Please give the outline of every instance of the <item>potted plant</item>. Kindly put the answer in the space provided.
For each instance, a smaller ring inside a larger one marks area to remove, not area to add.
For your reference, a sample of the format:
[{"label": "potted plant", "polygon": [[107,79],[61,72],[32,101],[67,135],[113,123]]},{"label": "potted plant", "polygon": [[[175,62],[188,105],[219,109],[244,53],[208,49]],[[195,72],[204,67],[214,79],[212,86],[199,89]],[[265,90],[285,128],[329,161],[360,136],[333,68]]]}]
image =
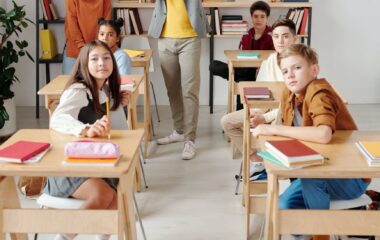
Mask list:
[{"label": "potted plant", "polygon": [[[18,6],[13,0],[13,8],[7,12],[4,8],[0,7],[0,85],[0,130],[2,130],[4,135],[8,135],[12,133],[16,130],[15,120],[15,116],[10,116],[10,112],[15,115],[15,107],[13,97],[14,97],[14,93],[11,88],[12,84],[19,80],[15,74],[16,70],[13,64],[18,62],[20,57],[27,55],[31,61],[34,61],[30,54],[24,49],[28,46],[28,42],[24,40],[19,40],[19,33],[28,26],[28,22],[35,24],[26,17],[24,6]],[[9,127],[4,124],[11,124],[15,127]]]}]

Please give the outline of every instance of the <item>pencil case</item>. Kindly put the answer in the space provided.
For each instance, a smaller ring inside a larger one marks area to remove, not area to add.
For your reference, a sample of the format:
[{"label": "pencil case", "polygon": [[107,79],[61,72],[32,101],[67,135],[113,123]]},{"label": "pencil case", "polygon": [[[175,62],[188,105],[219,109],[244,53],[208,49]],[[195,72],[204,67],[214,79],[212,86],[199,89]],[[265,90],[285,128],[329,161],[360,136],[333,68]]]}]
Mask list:
[{"label": "pencil case", "polygon": [[89,141],[73,141],[75,142],[70,142],[65,145],[64,156],[67,158],[118,158],[120,154],[120,145],[109,142]]}]

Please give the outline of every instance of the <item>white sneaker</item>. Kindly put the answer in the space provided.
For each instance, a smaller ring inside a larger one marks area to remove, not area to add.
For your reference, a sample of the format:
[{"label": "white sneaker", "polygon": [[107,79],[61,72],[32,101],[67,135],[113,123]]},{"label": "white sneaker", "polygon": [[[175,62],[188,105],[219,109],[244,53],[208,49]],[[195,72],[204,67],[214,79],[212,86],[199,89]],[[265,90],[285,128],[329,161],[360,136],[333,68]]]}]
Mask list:
[{"label": "white sneaker", "polygon": [[183,150],[182,155],[182,159],[184,160],[188,160],[192,159],[195,155],[196,154],[196,150],[194,142],[190,141],[185,141]]},{"label": "white sneaker", "polygon": [[170,135],[159,139],[157,139],[157,144],[162,145],[168,144],[176,142],[184,141],[184,136],[183,134],[179,134],[175,129]]},{"label": "white sneaker", "polygon": [[252,176],[262,172],[265,170],[264,163],[262,162],[251,162],[250,165],[250,176]]}]

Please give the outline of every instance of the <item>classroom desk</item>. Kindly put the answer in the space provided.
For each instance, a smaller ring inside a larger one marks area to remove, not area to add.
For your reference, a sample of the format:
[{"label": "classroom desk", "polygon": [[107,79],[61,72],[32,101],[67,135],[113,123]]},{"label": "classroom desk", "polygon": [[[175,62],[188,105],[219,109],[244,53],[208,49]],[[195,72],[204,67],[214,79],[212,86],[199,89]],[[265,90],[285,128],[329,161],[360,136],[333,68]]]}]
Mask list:
[{"label": "classroom desk", "polygon": [[[250,213],[265,213],[265,199],[261,196],[267,192],[267,183],[264,181],[249,181],[249,171],[251,142],[252,142],[249,122],[250,110],[251,108],[268,109],[278,108],[282,91],[285,86],[284,82],[262,81],[253,81],[251,82],[239,82],[238,85],[241,101],[244,106],[244,116],[243,139],[243,164],[242,168],[243,182],[243,196],[242,200],[246,211],[246,235],[248,240],[250,236]],[[268,100],[246,100],[244,96],[244,87],[267,87],[270,89],[272,98]],[[251,196],[255,194],[260,197]]]},{"label": "classroom desk", "polygon": [[[279,210],[278,180],[284,178],[380,178],[380,172],[379,168],[368,166],[366,161],[356,147],[355,142],[362,140],[373,140],[378,141],[380,137],[380,131],[335,131],[332,141],[328,144],[322,144],[307,142],[304,143],[328,158],[324,165],[290,170],[279,166],[268,161],[265,161],[266,168],[268,175],[268,189],[265,230],[265,239],[279,239],[280,234],[316,234],[321,235],[325,234],[346,235],[380,235],[380,229],[378,226],[380,215],[380,211],[344,210]],[[286,138],[276,137],[261,136],[259,139],[262,150],[266,140],[284,139]]]},{"label": "classroom desk", "polygon": [[[234,96],[235,96],[238,89],[234,78],[234,68],[248,68],[246,67],[256,68],[260,67],[262,62],[268,58],[270,54],[274,52],[273,50],[225,50],[224,53],[227,58],[228,64],[229,73],[228,92],[228,110],[227,108],[228,113],[234,111]],[[237,57],[240,52],[259,52],[260,54],[259,58],[257,59],[238,59]]]},{"label": "classroom desk", "polygon": [[[55,233],[60,232],[86,234],[117,234],[119,240],[136,240],[135,211],[133,202],[134,170],[138,161],[138,150],[144,134],[143,130],[112,130],[112,142],[120,144],[122,157],[116,167],[105,167],[101,168],[93,167],[63,166],[62,162],[64,147],[67,142],[77,140],[74,136],[66,135],[47,129],[24,129],[18,131],[1,146],[4,147],[19,140],[26,140],[48,142],[52,143],[52,147],[39,163],[33,164],[18,164],[0,163],[0,176],[6,176],[0,182],[0,240],[6,239],[4,233],[11,233],[12,239],[27,239],[26,233]],[[119,178],[118,195],[118,210],[70,210],[48,209],[21,209],[13,176],[59,176],[82,177],[96,177]]]},{"label": "classroom desk", "polygon": [[[48,111],[50,117],[58,105],[61,96],[69,79],[69,75],[59,75],[51,81],[38,91],[38,94],[45,96],[45,107]],[[134,87],[128,90],[132,92],[130,102],[128,106],[128,124],[130,127],[130,129],[136,129],[138,125],[137,118],[137,113],[136,109],[137,99],[139,93],[143,87],[141,83],[144,78],[140,73],[136,75],[129,75],[135,83]]]},{"label": "classroom desk", "polygon": [[150,73],[149,75],[150,62],[152,55],[153,54],[151,49],[139,49],[139,51],[144,51],[144,55],[143,56],[139,56],[132,58],[132,66],[135,67],[143,67],[144,69],[144,86],[143,91],[144,92],[140,91],[141,94],[144,94],[144,119],[143,123],[138,123],[145,129],[144,144],[144,156],[147,157],[148,155],[148,144],[149,140],[151,140],[153,132],[152,133],[153,126],[150,105]]}]

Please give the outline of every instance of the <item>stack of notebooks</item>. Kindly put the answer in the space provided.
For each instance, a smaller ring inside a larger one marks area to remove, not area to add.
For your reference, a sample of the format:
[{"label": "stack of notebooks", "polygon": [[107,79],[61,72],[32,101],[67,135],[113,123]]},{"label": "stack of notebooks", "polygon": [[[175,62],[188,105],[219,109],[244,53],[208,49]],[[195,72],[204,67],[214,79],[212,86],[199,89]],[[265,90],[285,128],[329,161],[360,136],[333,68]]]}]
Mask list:
[{"label": "stack of notebooks", "polygon": [[255,100],[266,99],[270,99],[270,89],[269,91],[268,87],[245,87],[244,90],[244,97],[248,100]]},{"label": "stack of notebooks", "polygon": [[252,60],[259,59],[260,55],[260,53],[258,52],[239,52],[237,56],[237,59],[245,59]]},{"label": "stack of notebooks", "polygon": [[248,29],[248,25],[247,21],[244,21],[242,15],[223,15],[222,17],[222,21],[221,25],[222,29],[222,34],[231,34],[229,35],[238,34],[247,34]]},{"label": "stack of notebooks", "polygon": [[0,162],[21,163],[34,163],[39,162],[42,158],[50,149],[51,145],[50,143],[41,142],[23,141],[19,141],[6,147],[0,150]]},{"label": "stack of notebooks", "polygon": [[374,167],[380,167],[380,142],[376,141],[360,141],[355,144],[365,158],[369,166]]},{"label": "stack of notebooks", "polygon": [[63,165],[84,166],[92,166],[111,167],[116,166],[121,156],[120,153],[120,149],[119,145],[109,142],[91,141],[85,140],[83,141],[78,141],[67,143],[65,147]]},{"label": "stack of notebooks", "polygon": [[314,165],[320,165],[324,163],[324,157],[320,154],[314,150],[297,140],[278,140],[276,141],[269,141],[265,142],[265,146],[267,151],[259,152],[258,155],[267,160],[279,165],[287,168],[294,169],[301,168]]},{"label": "stack of notebooks", "polygon": [[135,85],[135,84],[133,80],[130,76],[125,75],[121,75],[121,84],[120,86],[121,90],[128,90],[132,89]]}]

